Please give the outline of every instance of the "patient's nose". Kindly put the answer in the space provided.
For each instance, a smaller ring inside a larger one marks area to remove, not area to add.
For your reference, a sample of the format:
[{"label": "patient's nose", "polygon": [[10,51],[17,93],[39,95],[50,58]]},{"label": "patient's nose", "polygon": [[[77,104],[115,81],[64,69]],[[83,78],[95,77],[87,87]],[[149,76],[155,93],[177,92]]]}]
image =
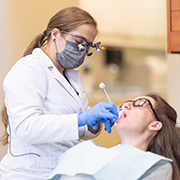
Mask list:
[{"label": "patient's nose", "polygon": [[125,109],[130,109],[132,105],[132,102],[125,102],[123,105]]}]

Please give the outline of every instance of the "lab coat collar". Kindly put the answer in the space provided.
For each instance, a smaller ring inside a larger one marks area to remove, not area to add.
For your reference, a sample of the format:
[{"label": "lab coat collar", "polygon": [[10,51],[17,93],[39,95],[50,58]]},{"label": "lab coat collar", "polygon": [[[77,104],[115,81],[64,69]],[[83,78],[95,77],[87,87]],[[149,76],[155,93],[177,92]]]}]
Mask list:
[{"label": "lab coat collar", "polygon": [[[78,87],[76,82],[77,81],[77,77],[80,76],[79,73],[79,71],[74,69],[72,70],[66,70],[66,73],[67,77],[72,85],[72,87],[66,79],[58,70],[55,66],[52,61],[41,48],[35,48],[32,53],[34,55],[38,57],[51,72],[53,76],[67,91],[76,101],[79,106],[81,106],[80,100],[81,96],[80,94],[79,97],[73,88],[74,87],[79,93],[79,89],[76,88]],[[76,79],[75,81],[73,80],[74,78]],[[80,107],[81,109],[82,111],[82,107]]]},{"label": "lab coat collar", "polygon": [[32,52],[32,54],[36,56],[40,59],[41,59],[48,69],[52,70],[55,66],[54,65],[52,61],[41,48],[35,48]]}]

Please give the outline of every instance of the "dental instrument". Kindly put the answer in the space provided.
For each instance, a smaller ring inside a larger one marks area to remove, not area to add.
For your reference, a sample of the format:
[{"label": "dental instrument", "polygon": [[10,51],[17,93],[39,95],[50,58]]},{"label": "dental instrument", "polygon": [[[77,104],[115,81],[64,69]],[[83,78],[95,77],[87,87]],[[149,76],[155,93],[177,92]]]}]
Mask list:
[{"label": "dental instrument", "polygon": [[105,88],[105,84],[104,83],[100,83],[99,86],[102,90],[103,89],[109,101],[110,103],[111,101],[107,92]]},{"label": "dental instrument", "polygon": [[[100,83],[99,86],[102,90],[103,89],[110,103],[111,102],[112,102],[105,88],[105,84],[104,83]],[[120,117],[124,110],[124,106],[120,107],[122,108],[118,108],[119,113],[119,117]]]}]

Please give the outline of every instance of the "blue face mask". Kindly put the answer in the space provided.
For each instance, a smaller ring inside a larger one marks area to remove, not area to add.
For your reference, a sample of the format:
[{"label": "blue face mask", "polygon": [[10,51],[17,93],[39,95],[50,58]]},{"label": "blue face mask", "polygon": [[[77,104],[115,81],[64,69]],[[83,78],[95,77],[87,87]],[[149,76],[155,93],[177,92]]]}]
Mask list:
[{"label": "blue face mask", "polygon": [[65,47],[62,52],[58,53],[57,51],[56,54],[56,59],[60,66],[66,69],[73,69],[78,67],[83,63],[88,50],[86,49],[82,51],[79,51],[78,44],[73,43],[69,41],[66,41],[66,43]]}]

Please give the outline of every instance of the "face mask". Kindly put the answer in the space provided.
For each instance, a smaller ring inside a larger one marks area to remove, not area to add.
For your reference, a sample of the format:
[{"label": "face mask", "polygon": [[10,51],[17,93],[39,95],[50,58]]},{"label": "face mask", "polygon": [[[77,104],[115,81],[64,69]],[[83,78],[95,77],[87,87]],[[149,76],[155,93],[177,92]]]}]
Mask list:
[{"label": "face mask", "polygon": [[87,50],[86,49],[82,51],[79,51],[78,45],[69,41],[66,41],[66,43],[65,47],[63,51],[59,53],[57,51],[56,55],[56,59],[60,66],[66,69],[73,69],[79,67],[84,61],[85,57],[87,53]]}]

